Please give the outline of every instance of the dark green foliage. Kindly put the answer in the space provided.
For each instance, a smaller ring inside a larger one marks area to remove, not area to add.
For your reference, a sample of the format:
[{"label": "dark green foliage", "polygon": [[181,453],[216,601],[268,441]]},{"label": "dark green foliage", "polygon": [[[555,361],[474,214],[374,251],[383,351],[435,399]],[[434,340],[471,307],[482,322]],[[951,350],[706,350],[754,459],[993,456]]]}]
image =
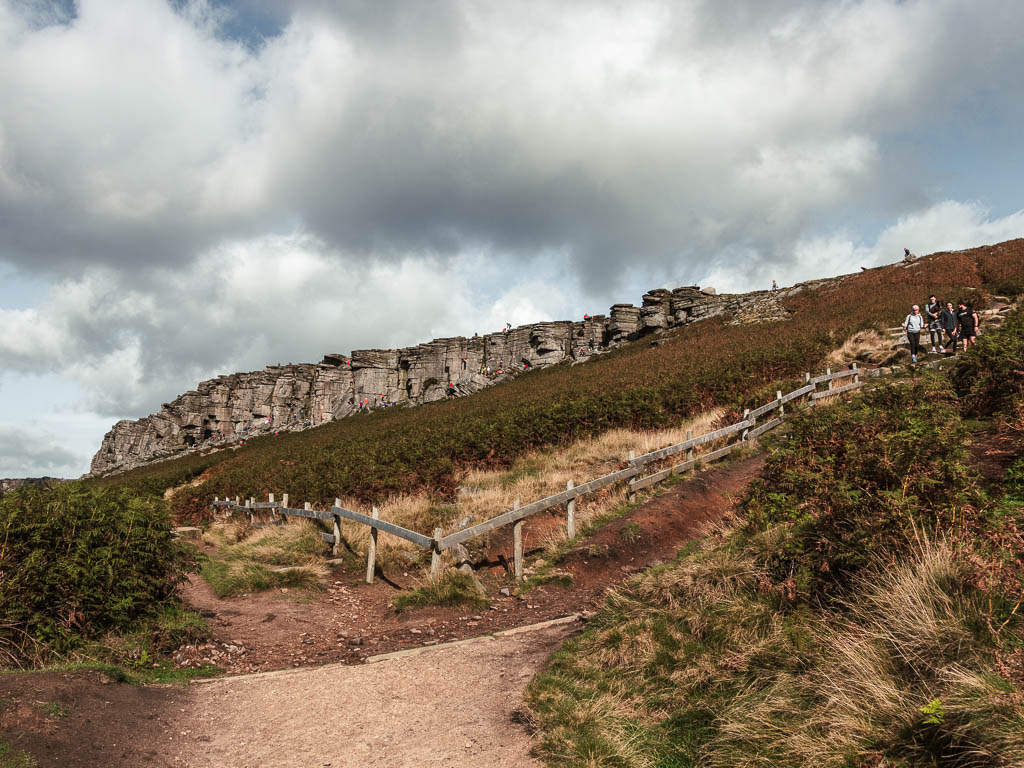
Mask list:
[{"label": "dark green foliage", "polygon": [[844,592],[852,577],[884,552],[888,557],[908,548],[922,536],[951,531],[977,513],[976,483],[966,464],[966,433],[959,418],[959,404],[947,382],[937,377],[929,377],[908,386],[886,386],[867,393],[848,404],[814,412],[791,423],[791,437],[769,459],[760,478],[751,487],[743,504],[747,536],[781,524],[789,529],[782,548],[766,554],[774,579],[804,596],[833,597]]},{"label": "dark green foliage", "polygon": [[1019,403],[1024,395],[1024,314],[1018,309],[1009,315],[999,330],[981,334],[976,344],[958,362],[952,376],[957,391],[963,399],[966,412],[972,415],[986,416],[1007,413],[1012,406]]},{"label": "dark green foliage", "polygon": [[946,296],[958,295],[957,285],[980,285],[985,280],[974,260],[963,254],[948,254],[921,262],[912,272],[896,267],[852,275],[833,287],[785,299],[793,315],[770,336],[714,319],[667,333],[656,349],[640,341],[580,366],[560,366],[530,372],[468,398],[453,398],[418,408],[389,409],[350,417],[313,430],[251,439],[243,449],[158,463],[101,482],[139,484],[150,490],[176,485],[208,468],[207,479],[195,488],[183,488],[172,500],[175,514],[196,517],[205,513],[214,495],[264,498],[267,492],[289,493],[294,500],[325,503],[337,496],[353,496],[372,503],[390,494],[430,489],[442,497],[453,492],[459,472],[469,466],[507,466],[521,454],[537,447],[568,443],[616,427],[658,427],[715,405],[742,407],[762,404],[779,388],[790,389],[833,348],[858,329],[899,322],[909,306],[931,290]]},{"label": "dark green foliage", "polygon": [[194,550],[173,538],[165,508],[159,500],[137,498],[125,489],[88,487],[76,482],[45,489],[23,489],[0,499],[0,651],[13,662],[64,652],[111,630],[123,630],[174,600],[175,587],[195,565]]}]

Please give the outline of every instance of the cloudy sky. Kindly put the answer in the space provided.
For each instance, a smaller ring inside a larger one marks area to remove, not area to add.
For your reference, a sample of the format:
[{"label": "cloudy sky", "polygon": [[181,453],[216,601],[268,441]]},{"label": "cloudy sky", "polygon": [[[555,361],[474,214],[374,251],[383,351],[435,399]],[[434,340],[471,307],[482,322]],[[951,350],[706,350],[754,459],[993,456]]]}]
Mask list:
[{"label": "cloudy sky", "polygon": [[1024,4],[1016,0],[758,0],[591,1],[587,0],[0,0],[0,476],[79,475],[114,420],[144,416],[205,377],[280,362],[318,361],[324,353],[391,346],[604,310],[654,287],[697,283],[735,292],[849,271],[899,258],[904,244],[919,254],[1024,236],[1022,119],[1024,115]]}]

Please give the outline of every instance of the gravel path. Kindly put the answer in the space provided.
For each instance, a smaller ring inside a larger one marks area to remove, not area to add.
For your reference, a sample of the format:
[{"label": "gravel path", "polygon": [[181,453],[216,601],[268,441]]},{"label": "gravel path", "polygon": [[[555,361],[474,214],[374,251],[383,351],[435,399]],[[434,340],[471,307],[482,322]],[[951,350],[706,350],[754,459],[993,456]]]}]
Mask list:
[{"label": "gravel path", "polygon": [[521,705],[523,689],[561,642],[574,630],[564,624],[519,634],[479,639],[451,646],[425,649],[416,653],[360,666],[332,665],[223,679],[193,687],[191,703],[173,724],[174,738],[165,743],[162,757],[167,763],[200,768],[257,768],[311,768],[361,766],[539,766],[529,755],[531,739],[521,726],[512,723],[512,713]]}]

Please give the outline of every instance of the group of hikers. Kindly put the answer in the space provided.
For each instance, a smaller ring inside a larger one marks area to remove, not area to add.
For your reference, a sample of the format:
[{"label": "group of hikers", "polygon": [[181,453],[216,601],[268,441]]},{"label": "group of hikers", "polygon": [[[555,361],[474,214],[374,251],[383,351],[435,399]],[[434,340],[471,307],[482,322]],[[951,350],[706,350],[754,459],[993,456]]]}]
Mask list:
[{"label": "group of hikers", "polygon": [[905,319],[902,326],[908,339],[912,360],[916,364],[921,345],[921,334],[927,329],[930,335],[931,353],[955,353],[960,344],[965,352],[969,346],[976,343],[980,320],[978,313],[966,300],[960,300],[955,308],[952,302],[941,302],[932,294],[922,311],[919,305],[915,304]]}]

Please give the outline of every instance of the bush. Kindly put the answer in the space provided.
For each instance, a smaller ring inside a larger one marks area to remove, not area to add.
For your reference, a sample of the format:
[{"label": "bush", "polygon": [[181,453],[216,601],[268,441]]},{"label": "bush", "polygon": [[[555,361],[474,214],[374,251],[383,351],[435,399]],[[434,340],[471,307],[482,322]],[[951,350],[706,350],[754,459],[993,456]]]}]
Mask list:
[{"label": "bush", "polygon": [[763,554],[774,580],[793,594],[830,598],[844,592],[851,578],[882,552],[892,555],[908,549],[925,533],[940,530],[947,534],[961,529],[976,515],[978,498],[974,476],[966,465],[966,433],[959,416],[959,404],[947,382],[931,376],[910,386],[886,386],[865,394],[848,404],[820,410],[792,422],[790,439],[770,457],[759,479],[752,485],[740,508],[746,520],[744,533],[751,537],[777,526],[784,530],[784,543]]},{"label": "bush", "polygon": [[81,483],[70,483],[47,489],[23,489],[0,499],[0,528],[4,542],[0,554],[0,649],[13,664],[55,653],[63,653],[109,631],[120,631],[176,601],[175,588],[196,565],[194,550],[173,538],[164,506],[159,500],[141,499],[123,489],[87,487]]},{"label": "bush", "polygon": [[999,329],[979,336],[978,341],[958,362],[952,376],[957,393],[963,398],[965,411],[970,415],[983,416],[1008,413],[1021,401],[1024,394],[1024,314],[1019,309],[1010,314]]}]

